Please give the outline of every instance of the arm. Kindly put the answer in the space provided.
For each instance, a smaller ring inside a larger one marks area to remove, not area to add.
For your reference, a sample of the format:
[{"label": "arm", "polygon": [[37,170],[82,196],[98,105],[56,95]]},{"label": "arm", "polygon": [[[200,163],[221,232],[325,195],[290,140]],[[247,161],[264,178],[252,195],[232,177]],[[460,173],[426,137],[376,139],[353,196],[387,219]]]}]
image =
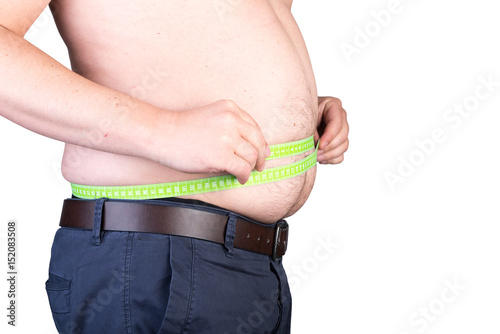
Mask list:
[{"label": "arm", "polygon": [[[0,115],[32,131],[57,140],[102,151],[145,158],[185,172],[201,173],[219,171],[225,171],[234,175],[244,184],[255,167],[262,171],[268,146],[256,122],[235,104],[230,101],[219,101],[213,104],[180,113],[161,109],[119,92],[97,84],[69,70],[22,38],[50,0],[20,0],[16,1],[0,0],[1,11],[0,16]],[[197,136],[206,139],[202,142],[198,141]]]},{"label": "arm", "polygon": [[318,152],[318,162],[325,164],[337,164],[342,162],[344,158],[344,154],[348,148],[349,144],[348,134],[349,130],[349,126],[347,122],[347,117],[346,112],[343,108],[340,100],[332,97],[319,97],[318,102],[319,103],[317,129],[315,136],[315,140],[321,138],[320,146]]}]

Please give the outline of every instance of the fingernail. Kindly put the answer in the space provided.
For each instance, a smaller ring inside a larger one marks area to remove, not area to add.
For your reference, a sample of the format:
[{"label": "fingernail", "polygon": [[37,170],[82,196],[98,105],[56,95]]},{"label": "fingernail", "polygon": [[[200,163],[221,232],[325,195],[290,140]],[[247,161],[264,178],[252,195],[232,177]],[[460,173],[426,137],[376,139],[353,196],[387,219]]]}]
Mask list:
[{"label": "fingernail", "polygon": [[322,161],[326,160],[325,156],[321,155],[317,157],[317,161],[321,163]]},{"label": "fingernail", "polygon": [[266,148],[266,157],[269,157],[271,153],[269,145],[267,145]]},{"label": "fingernail", "polygon": [[327,147],[329,143],[330,142],[324,142],[322,145],[323,149]]},{"label": "fingernail", "polygon": [[317,155],[320,156],[324,154],[324,150],[318,150]]}]

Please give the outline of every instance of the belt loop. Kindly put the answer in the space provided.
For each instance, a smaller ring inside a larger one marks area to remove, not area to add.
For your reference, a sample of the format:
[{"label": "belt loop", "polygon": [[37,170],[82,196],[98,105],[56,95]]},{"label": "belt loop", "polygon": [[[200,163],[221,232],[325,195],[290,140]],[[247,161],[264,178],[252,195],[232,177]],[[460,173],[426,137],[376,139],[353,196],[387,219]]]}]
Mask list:
[{"label": "belt loop", "polygon": [[101,244],[101,230],[102,220],[103,216],[104,202],[108,200],[107,198],[98,198],[95,203],[94,216],[94,220],[92,234],[92,244],[95,246],[100,246]]},{"label": "belt loop", "polygon": [[229,216],[229,217],[226,228],[225,239],[226,256],[232,258],[234,254],[234,241],[236,230],[236,225],[237,215],[231,212],[230,211]]},{"label": "belt loop", "polygon": [[276,224],[274,241],[273,244],[271,259],[274,261],[281,258],[285,253],[287,248],[288,235],[288,231],[289,227],[286,220],[282,219]]}]

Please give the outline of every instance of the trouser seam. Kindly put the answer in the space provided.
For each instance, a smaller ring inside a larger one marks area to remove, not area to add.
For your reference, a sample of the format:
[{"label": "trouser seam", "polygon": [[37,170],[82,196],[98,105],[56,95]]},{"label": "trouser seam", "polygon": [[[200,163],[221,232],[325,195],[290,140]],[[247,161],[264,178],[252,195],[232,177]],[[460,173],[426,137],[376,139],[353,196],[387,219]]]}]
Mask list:
[{"label": "trouser seam", "polygon": [[191,321],[193,296],[195,288],[195,268],[196,260],[195,243],[194,239],[191,239],[192,253],[191,278],[190,276],[191,281],[189,294],[188,301],[186,316],[183,323],[181,330],[181,333],[187,333],[187,329]]},{"label": "trouser seam", "polygon": [[127,241],[127,245],[125,254],[124,273],[124,307],[125,323],[127,334],[132,334],[131,316],[130,297],[130,267],[132,247],[132,241],[135,233],[128,233]]},{"label": "trouser seam", "polygon": [[279,310],[279,315],[278,320],[272,332],[272,333],[276,334],[281,333],[282,325],[284,320],[285,314],[285,302],[282,297],[284,287],[283,286],[283,280],[281,276],[280,271],[277,265],[277,262],[271,261],[270,265],[271,269],[271,270],[276,276],[278,280],[278,290],[277,299]]}]

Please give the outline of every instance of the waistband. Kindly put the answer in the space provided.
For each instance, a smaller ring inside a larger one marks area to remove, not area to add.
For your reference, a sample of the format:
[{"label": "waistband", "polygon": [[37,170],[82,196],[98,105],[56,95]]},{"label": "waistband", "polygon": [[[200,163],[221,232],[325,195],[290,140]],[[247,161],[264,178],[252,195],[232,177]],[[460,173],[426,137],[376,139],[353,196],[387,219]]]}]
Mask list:
[{"label": "waistband", "polygon": [[265,224],[236,213],[232,211],[199,201],[172,201],[168,199],[156,200],[120,200],[104,198],[93,200],[71,198],[64,201],[59,226],[64,227],[92,230],[93,242],[98,246],[101,241],[101,231],[121,231],[163,234],[186,237],[204,240],[222,244],[229,250],[233,247],[270,256],[273,261],[283,256],[287,250],[288,224],[284,219],[272,224]]},{"label": "waistband", "polygon": [[[232,189],[279,181],[297,176],[305,172],[317,164],[317,152],[319,145],[319,140],[314,151],[314,152],[306,157],[294,163],[267,169],[261,172],[256,171],[252,171],[248,180],[244,185],[240,184],[235,176],[231,175],[227,175],[184,181],[154,184],[123,186],[90,186],[71,183],[72,193],[75,197],[86,199],[94,199],[102,197],[113,199],[126,199],[141,200],[174,197]],[[314,137],[311,136],[302,140],[274,145],[270,145],[271,153],[267,160],[287,157],[300,154],[314,148]]]}]

